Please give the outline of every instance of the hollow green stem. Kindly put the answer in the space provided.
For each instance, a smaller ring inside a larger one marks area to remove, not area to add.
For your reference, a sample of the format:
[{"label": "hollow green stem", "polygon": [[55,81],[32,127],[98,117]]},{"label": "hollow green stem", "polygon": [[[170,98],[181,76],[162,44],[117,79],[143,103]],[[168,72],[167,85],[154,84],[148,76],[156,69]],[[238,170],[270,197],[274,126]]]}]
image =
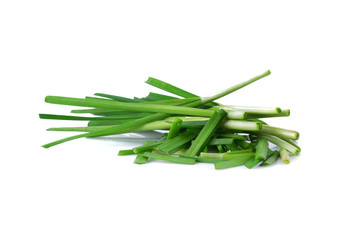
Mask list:
[{"label": "hollow green stem", "polygon": [[228,120],[224,122],[221,127],[225,129],[237,130],[246,131],[260,131],[262,128],[262,124],[258,122],[249,121],[241,120]]},{"label": "hollow green stem", "polygon": [[289,164],[290,162],[290,158],[287,150],[283,148],[282,147],[279,151],[281,159],[284,164]]},{"label": "hollow green stem", "polygon": [[288,139],[295,140],[299,139],[299,133],[296,131],[286,129],[275,127],[274,127],[267,125],[262,125],[262,127],[261,132],[273,135],[280,137],[283,137]]},{"label": "hollow green stem", "polygon": [[227,111],[240,111],[245,112],[251,114],[264,114],[262,115],[269,114],[276,114],[281,113],[281,108],[277,107],[263,107],[245,106],[227,105],[221,105],[221,107]]},{"label": "hollow green stem", "polygon": [[270,135],[266,133],[262,133],[254,132],[252,134],[258,135],[259,136],[276,145],[280,147],[285,149],[295,156],[299,154],[301,150],[297,147],[286,141],[276,136]]},{"label": "hollow green stem", "polygon": [[256,165],[261,161],[265,159],[266,159],[268,152],[268,146],[269,146],[268,142],[264,139],[261,138],[258,142],[256,148],[255,158],[253,159],[252,159],[245,164],[246,167],[250,169],[254,167]]},{"label": "hollow green stem", "polygon": [[280,113],[266,114],[258,114],[248,113],[246,117],[248,119],[258,118],[262,118],[279,117],[283,117],[290,116],[290,110],[288,109],[282,109]]},{"label": "hollow green stem", "polygon": [[279,159],[280,155],[278,151],[274,151],[272,155],[260,164],[259,166],[266,166],[270,165],[274,163]]}]

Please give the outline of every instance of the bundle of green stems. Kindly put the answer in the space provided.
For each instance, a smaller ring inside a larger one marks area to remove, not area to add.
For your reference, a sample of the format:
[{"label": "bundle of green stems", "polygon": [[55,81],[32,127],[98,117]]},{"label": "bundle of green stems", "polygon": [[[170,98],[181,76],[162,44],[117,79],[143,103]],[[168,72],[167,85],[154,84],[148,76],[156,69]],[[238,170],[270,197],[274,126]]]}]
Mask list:
[{"label": "bundle of green stems", "polygon": [[118,155],[136,155],[134,162],[138,164],[143,164],[154,159],[184,164],[193,164],[197,162],[210,163],[214,164],[215,169],[221,169],[244,165],[248,168],[252,168],[256,166],[268,166],[280,159],[287,165],[290,161],[290,155],[297,156],[301,150],[297,143],[300,134],[296,131],[272,126],[260,119],[265,118],[288,117],[291,110],[278,107],[268,107],[225,105],[215,102],[219,99],[269,75],[269,70],[262,74],[240,83],[209,97],[201,97],[163,81],[149,77],[146,83],[171,94],[170,95],[151,92],[146,96],[130,98],[102,93],[95,93],[93,97],[78,98],[55,96],[46,96],[45,102],[55,104],[83,107],[83,109],[73,109],[70,115],[39,114],[41,119],[69,120],[88,121],[87,126],[49,128],[48,131],[60,131],[83,132],[78,134],[43,145],[45,149],[69,141],[85,137],[89,138],[119,134],[159,130],[162,134],[161,139],[145,141],[143,145],[133,148],[119,151]]}]

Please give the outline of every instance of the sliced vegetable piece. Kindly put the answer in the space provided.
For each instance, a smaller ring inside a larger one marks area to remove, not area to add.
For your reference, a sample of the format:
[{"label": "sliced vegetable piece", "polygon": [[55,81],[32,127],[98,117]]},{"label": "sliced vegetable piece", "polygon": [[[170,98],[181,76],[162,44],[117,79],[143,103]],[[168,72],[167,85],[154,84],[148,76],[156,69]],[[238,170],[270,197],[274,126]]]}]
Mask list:
[{"label": "sliced vegetable piece", "polygon": [[279,151],[281,159],[284,164],[289,164],[290,162],[290,158],[287,150],[283,148],[282,147]]},{"label": "sliced vegetable piece", "polygon": [[219,126],[225,117],[226,116],[226,112],[225,111],[221,109],[222,110],[216,111],[214,112],[206,124],[202,129],[195,140],[190,147],[187,152],[186,155],[192,157],[200,154],[200,153],[203,149],[208,143]]},{"label": "sliced vegetable piece", "polygon": [[192,158],[183,157],[179,156],[174,156],[162,154],[149,152],[145,152],[144,154],[143,152],[143,156],[150,158],[156,159],[173,162],[177,163],[188,164],[195,164],[196,160]]}]

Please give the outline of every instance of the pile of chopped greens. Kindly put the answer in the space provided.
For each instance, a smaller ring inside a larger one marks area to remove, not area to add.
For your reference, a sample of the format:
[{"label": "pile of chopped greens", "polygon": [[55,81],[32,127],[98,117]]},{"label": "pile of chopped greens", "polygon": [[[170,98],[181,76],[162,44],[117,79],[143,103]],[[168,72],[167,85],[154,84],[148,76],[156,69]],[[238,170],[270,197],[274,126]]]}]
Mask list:
[{"label": "pile of chopped greens", "polygon": [[[301,150],[296,142],[300,134],[296,131],[270,126],[261,118],[284,117],[290,116],[290,110],[277,107],[261,107],[226,105],[215,102],[220,98],[244,87],[270,74],[269,70],[264,73],[239,84],[226,89],[210,97],[200,97],[166,82],[150,77],[146,83],[176,96],[150,92],[146,97],[138,98],[130,98],[100,93],[95,93],[94,97],[76,98],[56,96],[46,96],[45,102],[55,104],[86,107],[82,109],[71,110],[72,115],[39,114],[41,119],[76,120],[83,120],[88,121],[88,125],[83,127],[71,127],[49,128],[48,131],[62,131],[83,132],[83,133],[62,139],[43,145],[45,149],[68,141],[86,137],[96,137],[137,132],[163,130],[161,139],[145,141],[143,145],[131,149],[119,151],[118,155],[136,155],[135,164],[142,164],[154,159],[185,164],[193,164],[197,162],[212,163],[216,169],[221,169],[244,165],[248,168],[252,168],[256,166],[267,166],[274,163],[280,158],[287,165],[290,161],[290,155],[298,155]],[[80,116],[87,113],[89,116]]]}]

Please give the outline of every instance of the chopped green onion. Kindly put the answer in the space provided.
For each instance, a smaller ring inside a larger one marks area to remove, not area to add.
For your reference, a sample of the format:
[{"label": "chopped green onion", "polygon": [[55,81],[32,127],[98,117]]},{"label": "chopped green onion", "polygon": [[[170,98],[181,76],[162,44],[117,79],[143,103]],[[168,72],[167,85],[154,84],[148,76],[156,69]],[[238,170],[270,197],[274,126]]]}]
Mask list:
[{"label": "chopped green onion", "polygon": [[143,157],[143,153],[138,153],[136,157],[134,163],[138,164],[142,164],[147,163],[148,159],[148,157],[144,156]]},{"label": "chopped green onion", "polygon": [[262,118],[279,117],[283,117],[290,116],[290,110],[288,109],[282,109],[280,113],[266,114],[256,114],[248,113],[246,118],[250,119],[255,118]]},{"label": "chopped green onion", "polygon": [[262,128],[262,124],[257,122],[248,121],[242,120],[226,120],[222,125],[223,128],[227,129],[247,131],[260,131]]},{"label": "chopped green onion", "polygon": [[251,114],[264,114],[262,115],[269,114],[276,114],[281,113],[281,108],[277,107],[257,107],[243,106],[225,105],[220,106],[227,111],[242,111]]},{"label": "chopped green onion", "polygon": [[226,152],[226,151],[223,146],[224,145],[219,145],[215,146],[217,147],[219,153],[223,153]]},{"label": "chopped green onion", "polygon": [[296,131],[284,129],[282,128],[274,127],[267,125],[263,125],[261,131],[262,132],[266,133],[280,137],[282,137],[293,140],[297,140],[299,137],[299,133]]},{"label": "chopped green onion", "polygon": [[236,144],[243,149],[246,149],[251,148],[250,143],[244,140],[235,140]]},{"label": "chopped green onion", "polygon": [[196,97],[198,96],[196,95],[195,95],[182,89],[165,82],[155,78],[149,77],[146,83],[163,90],[174,94],[185,98]]},{"label": "chopped green onion", "polygon": [[301,150],[300,149],[289,142],[282,139],[276,136],[270,135],[265,133],[261,133],[255,132],[257,133],[252,133],[258,135],[270,142],[282,148],[284,148],[292,154],[296,156],[300,153]]},{"label": "chopped green onion", "polygon": [[175,118],[171,126],[167,136],[167,139],[170,139],[177,136],[180,130],[182,124],[182,120],[179,118]]},{"label": "chopped green onion", "polygon": [[177,151],[177,148],[181,147],[195,138],[197,134],[193,131],[185,131],[185,132],[173,138],[167,140],[157,148],[162,152],[171,153],[171,154]]},{"label": "chopped green onion", "polygon": [[269,146],[268,142],[264,139],[261,138],[258,142],[257,145],[256,149],[255,158],[250,160],[250,161],[245,164],[246,167],[250,169],[251,168],[252,168],[256,165],[261,161],[265,159],[268,153],[268,146]]},{"label": "chopped green onion", "polygon": [[208,144],[211,145],[216,145],[231,144],[234,142],[234,138],[221,138],[217,139],[213,138],[215,139],[211,139]]},{"label": "chopped green onion", "polygon": [[281,159],[284,164],[289,164],[290,162],[290,158],[287,150],[283,148],[282,147],[279,151]]},{"label": "chopped green onion", "polygon": [[225,153],[222,157],[223,160],[228,160],[239,159],[248,158],[249,156],[253,156],[254,154],[253,152],[249,152],[237,153],[232,154],[232,152],[227,152],[229,153]]},{"label": "chopped green onion", "polygon": [[221,109],[220,111],[215,111],[212,115],[209,120],[206,124],[202,129],[195,140],[190,147],[187,152],[186,155],[192,157],[198,155],[202,150],[208,143],[226,115],[226,112]]},{"label": "chopped green onion", "polygon": [[220,137],[233,138],[235,140],[244,140],[245,142],[246,138],[244,135],[242,135],[231,133],[217,133],[214,135]]},{"label": "chopped green onion", "polygon": [[132,150],[134,149],[127,149],[125,150],[121,150],[118,152],[118,156],[129,155],[135,154],[136,153]]},{"label": "chopped green onion", "polygon": [[232,142],[229,147],[232,152],[237,152],[239,150],[236,143],[234,142]]},{"label": "chopped green onion", "polygon": [[260,164],[259,166],[267,166],[272,164],[276,162],[280,156],[279,152],[278,151],[274,151],[272,155]]},{"label": "chopped green onion", "polygon": [[187,164],[195,164],[196,160],[192,158],[183,157],[179,156],[179,157],[168,155],[156,153],[149,152],[145,152],[144,154],[143,152],[143,156],[150,158],[167,161],[178,163]]},{"label": "chopped green onion", "polygon": [[205,152],[201,152],[200,155],[201,158],[213,158],[222,159],[224,155],[224,153],[213,153]]},{"label": "chopped green onion", "polygon": [[142,146],[137,147],[133,148],[133,152],[136,153],[140,153],[145,152],[151,150],[152,150],[162,144],[162,142],[158,141],[160,142],[156,142],[149,144],[145,144]]},{"label": "chopped green onion", "polygon": [[247,162],[252,158],[254,158],[254,156],[248,156],[246,157],[238,158],[230,160],[217,162],[215,163],[214,164],[215,169],[222,169],[234,167],[243,165]]}]

